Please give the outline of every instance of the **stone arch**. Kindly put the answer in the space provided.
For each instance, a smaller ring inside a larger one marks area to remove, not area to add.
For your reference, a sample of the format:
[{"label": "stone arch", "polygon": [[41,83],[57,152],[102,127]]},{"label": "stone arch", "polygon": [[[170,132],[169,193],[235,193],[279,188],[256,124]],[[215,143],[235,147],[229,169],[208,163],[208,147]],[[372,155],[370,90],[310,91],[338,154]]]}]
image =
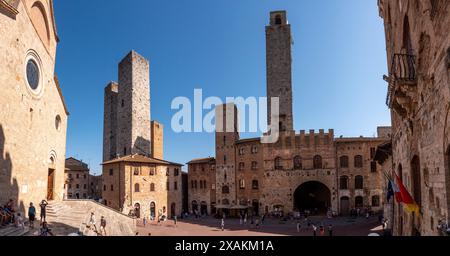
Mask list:
[{"label": "stone arch", "polygon": [[310,181],[304,183],[298,187],[295,191],[294,196],[294,208],[300,211],[309,210],[314,213],[316,209],[318,214],[325,214],[331,206],[331,190],[324,184],[320,182],[316,181]]},{"label": "stone arch", "polygon": [[44,5],[41,1],[35,1],[31,7],[30,12],[31,18],[35,28],[39,36],[45,45],[45,46],[49,47],[50,45],[50,28],[47,14],[46,9]]},{"label": "stone arch", "polygon": [[134,206],[134,213],[135,217],[139,219],[141,214],[141,207],[140,203],[135,203]]},{"label": "stone arch", "polygon": [[150,205],[150,216],[153,220],[156,216],[156,206],[155,202],[151,202]]}]

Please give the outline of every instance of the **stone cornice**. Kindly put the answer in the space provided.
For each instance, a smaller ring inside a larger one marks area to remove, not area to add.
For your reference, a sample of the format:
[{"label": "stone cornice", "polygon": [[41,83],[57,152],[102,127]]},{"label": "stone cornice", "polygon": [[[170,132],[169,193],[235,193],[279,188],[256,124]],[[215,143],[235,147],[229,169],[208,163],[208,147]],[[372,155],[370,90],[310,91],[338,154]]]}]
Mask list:
[{"label": "stone cornice", "polygon": [[13,7],[8,1],[4,0],[0,0],[0,8],[4,9],[9,12],[9,13],[13,15],[17,15],[19,13],[16,8]]}]

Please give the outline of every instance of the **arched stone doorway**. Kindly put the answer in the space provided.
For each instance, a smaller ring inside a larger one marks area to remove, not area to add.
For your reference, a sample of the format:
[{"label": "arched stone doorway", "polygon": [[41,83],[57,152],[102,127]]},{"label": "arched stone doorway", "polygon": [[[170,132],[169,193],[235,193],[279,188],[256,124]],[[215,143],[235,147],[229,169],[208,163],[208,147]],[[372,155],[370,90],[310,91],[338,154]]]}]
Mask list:
[{"label": "arched stone doorway", "polygon": [[207,215],[207,203],[203,201],[202,200],[200,207],[200,211],[201,215]]},{"label": "arched stone doorway", "polygon": [[296,210],[303,211],[308,210],[313,213],[316,212],[319,214],[326,214],[330,206],[331,208],[331,193],[328,187],[322,183],[314,181],[310,181],[312,182],[307,182],[299,186],[296,190],[294,194],[294,206]]},{"label": "arched stone doorway", "polygon": [[138,203],[137,202],[134,206],[134,211],[135,217],[139,219],[140,217],[140,204]]},{"label": "arched stone doorway", "polygon": [[197,201],[193,200],[195,201],[192,201],[192,209],[193,213],[197,212],[198,210],[198,205]]},{"label": "arched stone doorway", "polygon": [[253,215],[258,216],[259,216],[259,201],[255,199],[255,200],[252,201],[252,203]]},{"label": "arched stone doorway", "polygon": [[152,219],[156,218],[156,207],[155,202],[151,202],[150,207],[150,216]]},{"label": "arched stone doorway", "polygon": [[343,215],[349,215],[350,211],[350,198],[346,196],[342,197],[341,196],[340,203],[340,214]]}]

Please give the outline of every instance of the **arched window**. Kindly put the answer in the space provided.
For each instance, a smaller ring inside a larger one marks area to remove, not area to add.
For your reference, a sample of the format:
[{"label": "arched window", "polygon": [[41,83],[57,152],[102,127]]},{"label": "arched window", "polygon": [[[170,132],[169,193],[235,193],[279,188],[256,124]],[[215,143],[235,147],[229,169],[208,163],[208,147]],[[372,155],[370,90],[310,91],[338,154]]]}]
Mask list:
[{"label": "arched window", "polygon": [[245,163],[241,162],[240,164],[239,162],[239,170],[242,171],[245,169]]},{"label": "arched window", "polygon": [[137,182],[134,187],[135,192],[140,192],[140,186]]},{"label": "arched window", "polygon": [[257,170],[258,168],[258,163],[255,161],[253,161],[251,165],[252,165],[251,168],[253,170]]},{"label": "arched window", "polygon": [[258,180],[253,180],[252,183],[252,189],[254,190],[258,190],[259,188],[259,184]]},{"label": "arched window", "polygon": [[340,159],[340,167],[343,168],[348,168],[349,166],[349,160],[348,156],[341,156]]},{"label": "arched window", "polygon": [[194,182],[194,188],[197,189],[198,187],[198,183],[196,179]]},{"label": "arched window", "polygon": [[155,191],[155,185],[156,184],[152,183],[150,185],[150,191],[153,192]]},{"label": "arched window", "polygon": [[229,194],[230,192],[229,191],[229,187],[227,186],[223,186],[222,189],[222,194]]},{"label": "arched window", "polygon": [[357,196],[355,199],[355,207],[358,208],[362,208],[364,206],[363,197],[361,196]]},{"label": "arched window", "polygon": [[358,155],[354,157],[354,167],[357,168],[363,168],[363,157],[360,155]]},{"label": "arched window", "polygon": [[301,170],[302,168],[302,158],[299,156],[295,156],[294,159],[294,169],[297,170]]},{"label": "arched window", "polygon": [[376,196],[372,196],[372,207],[379,207],[380,205],[380,198],[377,194]]},{"label": "arched window", "polygon": [[340,179],[340,189],[344,190],[348,189],[348,176],[341,176]]},{"label": "arched window", "polygon": [[414,199],[420,208],[422,200],[421,195],[421,180],[420,165],[420,161],[418,156],[414,156],[411,162],[411,164],[412,178]]},{"label": "arched window", "polygon": [[358,175],[358,176],[355,177],[355,189],[363,189],[364,184],[363,183],[363,178],[364,180],[363,176]]},{"label": "arched window", "polygon": [[283,168],[282,163],[282,159],[280,157],[276,157],[274,163],[275,161],[275,170],[282,170]]},{"label": "arched window", "polygon": [[239,181],[239,185],[240,189],[245,189],[245,181],[246,180],[242,179]]},{"label": "arched window", "polygon": [[322,169],[323,167],[322,161],[322,157],[318,155],[316,155],[315,157],[314,155],[313,161],[313,165],[314,169]]}]

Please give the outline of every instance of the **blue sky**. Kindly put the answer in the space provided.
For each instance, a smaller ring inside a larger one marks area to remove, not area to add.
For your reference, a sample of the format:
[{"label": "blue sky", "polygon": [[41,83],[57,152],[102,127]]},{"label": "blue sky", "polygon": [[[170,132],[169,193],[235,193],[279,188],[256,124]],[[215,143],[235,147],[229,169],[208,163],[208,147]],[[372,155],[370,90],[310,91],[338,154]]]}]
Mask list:
[{"label": "blue sky", "polygon": [[[386,72],[386,58],[383,26],[375,0],[366,1],[356,0],[193,0],[189,1],[179,0],[79,0],[75,1],[55,1],[55,12],[58,30],[61,41],[58,47],[56,69],[70,114],[67,136],[67,157],[74,156],[90,164],[92,172],[97,173],[101,171],[103,126],[103,91],[108,81],[117,80],[117,64],[132,48],[150,60],[151,72],[152,118],[165,124],[165,159],[185,164],[192,158],[214,156],[214,134],[204,133],[174,133],[170,126],[172,116],[177,112],[171,109],[171,101],[178,96],[193,98],[194,88],[202,88],[204,96],[233,97],[266,96],[265,61],[265,27],[269,21],[269,12],[275,10],[287,10],[294,40],[293,51],[293,87],[295,130],[301,130],[334,128],[336,136],[374,136],[377,126],[390,124],[389,112],[385,104],[387,85],[381,78]],[[243,134],[247,137],[253,134]]]}]

